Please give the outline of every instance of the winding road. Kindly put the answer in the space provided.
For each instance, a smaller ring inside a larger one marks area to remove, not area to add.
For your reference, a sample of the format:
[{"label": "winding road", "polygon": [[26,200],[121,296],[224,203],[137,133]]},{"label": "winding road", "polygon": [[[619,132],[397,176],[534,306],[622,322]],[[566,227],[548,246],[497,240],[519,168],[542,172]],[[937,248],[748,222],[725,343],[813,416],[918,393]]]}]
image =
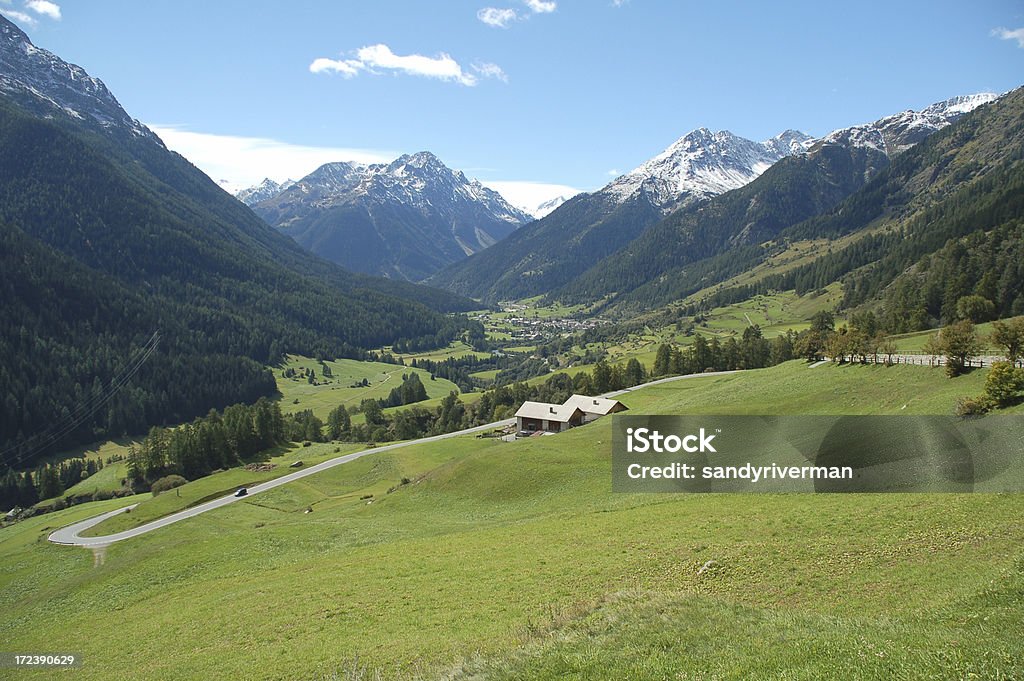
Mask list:
[{"label": "winding road", "polygon": [[[252,496],[370,455],[401,448],[500,428],[516,423],[512,418],[440,435],[405,441],[369,449],[337,457],[266,482],[247,487],[248,495],[239,498],[231,494],[194,506],[134,528],[108,535],[93,537],[81,537],[80,533],[114,516],[134,508],[137,504],[118,509],[61,528],[49,534],[49,541],[58,544],[97,549],[138,536],[224,506],[247,499]],[[691,378],[715,376],[737,373],[734,371],[723,371],[664,378],[622,390],[607,393],[601,397],[612,398],[643,388]]]}]

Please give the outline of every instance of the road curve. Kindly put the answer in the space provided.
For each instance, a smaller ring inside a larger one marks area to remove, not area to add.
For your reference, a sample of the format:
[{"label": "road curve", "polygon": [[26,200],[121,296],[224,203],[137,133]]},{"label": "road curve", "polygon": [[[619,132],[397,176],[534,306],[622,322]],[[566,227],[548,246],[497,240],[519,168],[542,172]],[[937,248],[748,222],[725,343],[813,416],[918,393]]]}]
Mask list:
[{"label": "road curve", "polygon": [[[381,446],[337,457],[266,482],[260,483],[247,488],[248,494],[243,497],[236,497],[232,494],[191,507],[132,529],[108,535],[93,537],[81,537],[80,533],[118,514],[134,508],[134,505],[112,511],[61,528],[49,534],[49,541],[58,544],[91,548],[99,548],[117,542],[132,538],[250,497],[277,487],[355,460],[370,455],[414,445],[422,444],[499,428],[516,423],[514,418],[499,421],[454,432]],[[713,376],[737,373],[733,371],[722,371],[663,378],[633,387],[605,394],[604,397],[616,397],[643,388],[690,378]]]}]

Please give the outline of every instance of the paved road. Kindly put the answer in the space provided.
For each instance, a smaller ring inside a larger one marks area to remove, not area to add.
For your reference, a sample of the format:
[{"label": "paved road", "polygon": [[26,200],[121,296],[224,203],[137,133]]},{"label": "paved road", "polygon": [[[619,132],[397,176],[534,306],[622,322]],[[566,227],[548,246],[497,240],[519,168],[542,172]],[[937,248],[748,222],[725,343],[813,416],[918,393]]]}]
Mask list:
[{"label": "paved road", "polygon": [[[135,507],[134,505],[112,511],[59,529],[50,534],[48,538],[53,543],[91,548],[97,548],[135,537],[250,497],[254,495],[369,455],[401,448],[500,428],[515,423],[515,419],[503,420],[450,433],[391,444],[337,457],[274,479],[248,487],[248,496],[236,498],[233,494],[200,504],[131,529],[110,535],[82,538],[79,534],[111,517]],[[732,371],[726,371],[664,378],[623,390],[607,393],[604,397],[616,397],[638,389],[691,378],[736,373]]]}]

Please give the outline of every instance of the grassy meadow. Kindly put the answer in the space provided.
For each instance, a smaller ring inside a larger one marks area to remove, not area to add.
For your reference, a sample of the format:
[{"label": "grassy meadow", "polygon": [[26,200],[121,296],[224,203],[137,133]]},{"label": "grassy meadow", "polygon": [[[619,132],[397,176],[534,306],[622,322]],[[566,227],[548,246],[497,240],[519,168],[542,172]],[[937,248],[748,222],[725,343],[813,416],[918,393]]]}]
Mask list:
[{"label": "grassy meadow", "polygon": [[[62,460],[73,458],[95,459],[105,461],[112,457],[121,457],[122,460],[104,464],[104,468],[66,490],[62,496],[86,494],[98,492],[113,492],[122,488],[122,481],[127,475],[126,462],[122,459],[127,456],[128,450],[132,442],[127,439],[117,441],[109,441],[79,448],[55,457],[54,460]],[[46,506],[48,501],[43,501],[38,505]],[[51,503],[55,500],[47,500]]]},{"label": "grassy meadow", "polygon": [[[927,341],[938,333],[935,329],[898,335],[891,337],[899,351],[909,353],[922,352]],[[990,352],[994,354],[999,354],[1003,352],[998,346],[991,342],[990,337],[993,329],[992,322],[974,325],[984,352]]]},{"label": "grassy meadow", "polygon": [[[610,420],[603,420],[560,435],[510,443],[466,437],[379,453],[98,552],[51,545],[44,539],[53,528],[133,501],[124,499],[79,506],[0,529],[0,637],[8,650],[74,650],[86,660],[75,676],[85,679],[370,679],[374,678],[477,679],[1020,678],[1024,673],[1024,524],[1024,497],[1017,495],[627,495],[610,493]],[[955,398],[981,392],[984,370],[948,380],[940,370],[912,367],[819,366],[793,362],[775,368],[717,377],[698,377],[644,389],[622,398],[636,413],[807,414],[952,413]],[[161,497],[141,503],[136,515],[169,513]],[[199,480],[181,488],[188,504],[209,490],[189,490]],[[282,457],[332,455],[309,449]]]},{"label": "grassy meadow", "polygon": [[[357,407],[363,399],[386,399],[391,390],[401,385],[403,374],[418,373],[429,398],[442,398],[452,391],[459,392],[458,387],[452,382],[439,378],[432,380],[428,371],[384,363],[342,359],[324,362],[331,368],[332,376],[324,378],[320,361],[299,356],[289,355],[286,361],[273,369],[278,390],[281,395],[281,407],[284,414],[310,409],[325,422],[332,408],[344,403],[347,407]],[[316,385],[310,384],[305,377],[285,378],[282,373],[289,368],[294,369],[298,375],[302,369],[315,371]],[[355,385],[365,379],[369,385],[365,387]]]}]

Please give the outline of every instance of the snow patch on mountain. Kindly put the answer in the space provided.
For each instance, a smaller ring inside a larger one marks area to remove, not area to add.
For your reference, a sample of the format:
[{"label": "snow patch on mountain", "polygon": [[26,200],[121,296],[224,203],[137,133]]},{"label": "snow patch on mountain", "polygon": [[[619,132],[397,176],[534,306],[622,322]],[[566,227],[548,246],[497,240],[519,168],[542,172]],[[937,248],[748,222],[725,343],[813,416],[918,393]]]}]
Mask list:
[{"label": "snow patch on mountain", "polygon": [[539,219],[547,215],[564,203],[571,197],[567,197],[561,195],[543,202],[538,205],[529,211],[535,218]]},{"label": "snow patch on mountain", "polygon": [[654,205],[667,212],[687,202],[708,198],[746,185],[783,157],[805,151],[814,140],[810,136],[798,131],[788,130],[764,142],[757,142],[740,137],[728,131],[713,132],[706,128],[700,128],[686,134],[661,153],[630,172],[618,178],[600,191],[620,204],[642,194]]},{"label": "snow patch on mountain", "polygon": [[102,81],[92,77],[81,67],[66,62],[47,50],[36,47],[24,32],[4,17],[0,16],[0,91],[43,116],[63,115],[81,122],[90,123],[106,131],[124,130],[132,135],[145,138],[164,146],[157,136],[141,123],[127,114]]},{"label": "snow patch on mountain", "polygon": [[[531,220],[532,216],[508,203],[499,193],[482,185],[479,181],[468,179],[461,171],[449,169],[432,153],[425,151],[410,155],[404,155],[389,163],[369,164],[338,162],[325,164],[300,180],[279,185],[269,178],[259,185],[236,193],[238,198],[250,206],[268,200],[278,205],[302,202],[308,209],[326,208],[360,200],[381,203],[394,203],[429,211],[447,213],[453,217],[468,208],[482,211],[492,219],[518,226]],[[306,211],[296,211],[296,217]]]},{"label": "snow patch on mountain", "polygon": [[237,191],[234,196],[247,205],[252,205],[261,201],[275,196],[292,185],[294,181],[289,179],[284,182],[279,183],[269,178],[265,178],[262,182],[257,185]]},{"label": "snow patch on mountain", "polygon": [[998,98],[996,93],[977,93],[977,94],[958,96],[929,106],[920,111],[909,110],[888,116],[871,123],[861,124],[837,130],[824,137],[819,144],[844,144],[849,146],[871,148],[890,155],[896,155],[915,145],[931,134],[949,125],[967,113]]}]

